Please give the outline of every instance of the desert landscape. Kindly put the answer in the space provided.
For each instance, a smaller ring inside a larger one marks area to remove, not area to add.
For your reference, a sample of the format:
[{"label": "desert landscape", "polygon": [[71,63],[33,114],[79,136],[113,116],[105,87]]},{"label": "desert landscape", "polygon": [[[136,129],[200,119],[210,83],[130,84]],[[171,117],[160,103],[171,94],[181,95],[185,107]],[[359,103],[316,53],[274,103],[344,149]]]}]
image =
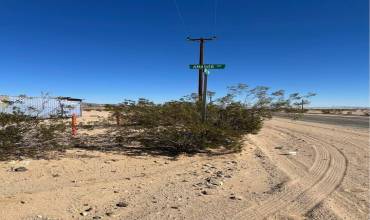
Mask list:
[{"label": "desert landscape", "polygon": [[[369,129],[346,127],[299,121],[274,117],[267,121],[259,134],[250,134],[245,137],[243,150],[238,153],[230,153],[218,150],[192,155],[184,154],[173,156],[129,149],[122,151],[99,149],[73,148],[46,159],[25,159],[0,162],[0,200],[1,206],[0,213],[1,219],[364,219],[368,219],[369,209],[369,154],[368,147]],[[82,124],[91,124],[108,118],[108,111],[85,111],[78,121]],[[95,135],[104,132],[104,128],[89,129],[79,128],[79,135]]]},{"label": "desert landscape", "polygon": [[215,0],[122,1],[74,0],[42,1],[38,0],[0,1],[1,36],[0,44],[0,220],[276,220],[370,220],[370,125],[369,80],[369,1],[327,0],[286,1],[266,0],[225,1]]}]

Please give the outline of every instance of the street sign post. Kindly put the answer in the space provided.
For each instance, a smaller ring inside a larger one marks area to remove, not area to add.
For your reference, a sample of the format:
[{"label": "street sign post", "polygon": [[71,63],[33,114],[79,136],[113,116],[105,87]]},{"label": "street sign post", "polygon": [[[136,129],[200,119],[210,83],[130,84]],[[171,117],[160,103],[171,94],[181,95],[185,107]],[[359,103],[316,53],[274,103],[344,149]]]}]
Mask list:
[{"label": "street sign post", "polygon": [[203,77],[202,94],[202,99],[198,99],[202,102],[201,116],[202,114],[202,122],[204,122],[206,121],[207,101],[207,84],[208,76],[210,73],[209,69],[224,69],[226,65],[224,64],[191,64],[189,65],[190,69],[199,69],[201,72]]},{"label": "street sign post", "polygon": [[225,64],[190,64],[189,67],[191,69],[223,69],[225,68]]}]

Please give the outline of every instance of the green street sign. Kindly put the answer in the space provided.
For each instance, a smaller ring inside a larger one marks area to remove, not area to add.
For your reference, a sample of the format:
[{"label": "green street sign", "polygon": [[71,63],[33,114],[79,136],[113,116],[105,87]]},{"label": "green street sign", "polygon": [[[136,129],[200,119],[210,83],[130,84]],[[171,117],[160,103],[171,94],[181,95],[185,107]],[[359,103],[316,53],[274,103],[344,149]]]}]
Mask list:
[{"label": "green street sign", "polygon": [[225,64],[202,64],[204,65],[198,64],[191,64],[189,65],[190,69],[223,69],[225,68]]}]

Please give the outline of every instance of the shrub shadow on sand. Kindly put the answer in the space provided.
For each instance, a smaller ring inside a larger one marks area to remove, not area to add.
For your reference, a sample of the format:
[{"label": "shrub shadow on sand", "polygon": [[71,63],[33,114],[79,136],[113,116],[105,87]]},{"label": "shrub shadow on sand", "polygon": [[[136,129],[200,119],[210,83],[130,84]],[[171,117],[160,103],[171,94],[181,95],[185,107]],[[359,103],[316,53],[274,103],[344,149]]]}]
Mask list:
[{"label": "shrub shadow on sand", "polygon": [[180,155],[193,156],[197,154],[201,154],[207,156],[216,156],[235,153],[236,151],[225,149],[217,149],[213,150],[203,149],[183,151],[179,151],[179,149],[175,147],[169,146],[157,147],[159,146],[140,146],[139,144],[135,145],[126,145],[115,143],[115,135],[99,134],[101,135],[79,135],[76,137],[69,136],[64,138],[69,140],[70,144],[68,145],[61,145],[54,147],[27,146],[14,148],[0,148],[0,161],[20,160],[27,159],[46,159],[44,160],[59,159],[65,157],[66,150],[79,149],[90,151],[97,151],[105,153],[110,153],[135,157],[145,156],[156,157],[164,156],[176,160]]}]

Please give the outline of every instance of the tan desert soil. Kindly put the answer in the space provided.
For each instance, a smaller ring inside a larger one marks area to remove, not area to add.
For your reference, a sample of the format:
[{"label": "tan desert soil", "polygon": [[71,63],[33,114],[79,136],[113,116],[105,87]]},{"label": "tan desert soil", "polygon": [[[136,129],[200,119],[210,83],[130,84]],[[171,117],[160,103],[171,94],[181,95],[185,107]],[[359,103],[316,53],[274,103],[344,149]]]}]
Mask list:
[{"label": "tan desert soil", "polygon": [[[38,160],[8,161],[0,162],[0,219],[265,219],[368,219],[369,209],[369,131],[304,122],[296,122],[284,119],[274,119],[267,122],[259,134],[246,137],[244,150],[240,153],[215,155],[200,154],[195,156],[183,155],[177,158],[162,156],[142,155],[134,156],[119,152],[106,152],[75,149],[69,150],[60,159],[48,160]],[[13,168],[22,166],[28,168],[26,172],[14,172]]]}]

